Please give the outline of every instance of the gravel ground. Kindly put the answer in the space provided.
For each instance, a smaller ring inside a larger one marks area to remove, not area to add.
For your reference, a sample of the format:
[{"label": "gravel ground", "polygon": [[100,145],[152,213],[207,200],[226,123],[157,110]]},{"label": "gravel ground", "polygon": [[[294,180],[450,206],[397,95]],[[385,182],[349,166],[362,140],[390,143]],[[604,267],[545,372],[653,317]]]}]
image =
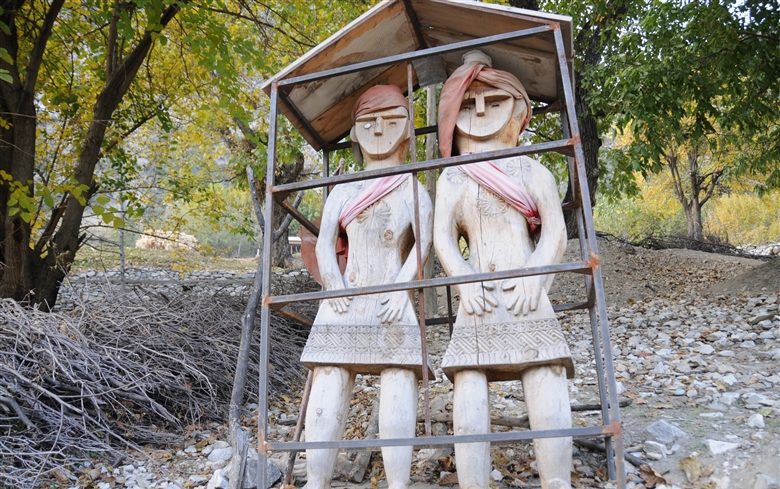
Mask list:
[{"label": "gravel ground", "polygon": [[[643,463],[627,464],[629,488],[777,489],[780,478],[780,341],[780,282],[776,273],[779,259],[769,262],[681,250],[652,251],[604,240],[600,244],[617,378],[622,401],[630,403],[622,409],[626,449]],[[192,426],[179,447],[149,448],[144,455],[130,454],[125,466],[110,467],[103,465],[85,468],[78,487],[181,488],[216,488],[230,452],[222,425]],[[590,328],[587,313],[577,312],[560,315],[575,360],[577,376],[569,384],[573,406],[598,401]],[[530,443],[493,448],[493,488],[540,488]],[[417,450],[412,475],[417,488],[454,484],[456,468],[451,449]],[[575,445],[573,483],[576,488],[611,488],[606,479],[603,453]],[[362,437],[369,425],[371,406],[377,393],[375,377],[358,376],[346,436]],[[522,416],[525,410],[520,382],[503,382],[490,385],[493,415]],[[271,411],[272,437],[290,439],[300,400],[283,396],[273,402]],[[442,417],[451,414],[451,385],[437,369],[437,379],[431,382],[431,412]],[[551,298],[572,303],[582,292],[582,282],[575,277],[557,277]],[[362,486],[335,480],[334,486],[383,487],[381,456],[375,453]],[[446,325],[429,329],[431,355],[436,366],[448,339]],[[575,426],[599,424],[598,412],[575,412]],[[339,457],[338,472],[349,473],[353,468],[354,453]],[[434,423],[434,433],[452,432],[448,423]],[[298,485],[303,483],[304,461],[296,463]],[[575,259],[576,243],[570,241],[567,259]],[[273,461],[283,465],[285,457],[277,453]],[[249,415],[245,423],[251,429],[254,420]]]}]

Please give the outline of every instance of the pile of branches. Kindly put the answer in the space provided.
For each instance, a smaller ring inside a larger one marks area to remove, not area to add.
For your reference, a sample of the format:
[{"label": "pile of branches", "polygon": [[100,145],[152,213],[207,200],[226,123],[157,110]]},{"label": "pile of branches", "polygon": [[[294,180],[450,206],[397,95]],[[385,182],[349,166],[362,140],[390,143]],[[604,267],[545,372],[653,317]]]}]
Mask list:
[{"label": "pile of branches", "polygon": [[611,241],[617,241],[624,244],[653,250],[674,249],[687,249],[753,259],[761,259],[765,257],[747,252],[733,245],[715,240],[697,240],[683,236],[649,236],[637,241],[630,241],[605,232],[596,232],[598,237]]},{"label": "pile of branches", "polygon": [[[66,313],[50,313],[26,309],[12,300],[0,300],[0,487],[33,487],[40,478],[54,475],[74,480],[66,468],[78,464],[89,454],[119,459],[123,451],[146,443],[163,444],[177,441],[180,428],[187,423],[226,417],[239,346],[241,317],[246,302],[233,297],[185,293],[172,297],[151,294],[123,293],[115,288],[103,290],[102,300],[79,305]],[[274,316],[271,343],[271,393],[297,387],[306,376],[298,361],[307,329],[289,320]],[[249,379],[256,379],[260,345],[254,343],[251,350]],[[257,396],[257,382],[249,382],[247,396]],[[311,317],[313,311],[299,311]]]}]

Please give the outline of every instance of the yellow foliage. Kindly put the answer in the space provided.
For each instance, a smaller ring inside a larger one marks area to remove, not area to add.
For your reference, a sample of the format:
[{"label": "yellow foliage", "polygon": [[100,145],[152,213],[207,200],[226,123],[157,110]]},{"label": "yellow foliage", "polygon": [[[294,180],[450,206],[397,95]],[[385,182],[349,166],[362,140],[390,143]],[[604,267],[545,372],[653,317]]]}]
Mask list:
[{"label": "yellow foliage", "polygon": [[780,241],[780,191],[776,190],[760,197],[752,193],[736,193],[720,196],[712,201],[706,209],[705,226],[705,234],[716,236],[734,245],[755,244]]}]

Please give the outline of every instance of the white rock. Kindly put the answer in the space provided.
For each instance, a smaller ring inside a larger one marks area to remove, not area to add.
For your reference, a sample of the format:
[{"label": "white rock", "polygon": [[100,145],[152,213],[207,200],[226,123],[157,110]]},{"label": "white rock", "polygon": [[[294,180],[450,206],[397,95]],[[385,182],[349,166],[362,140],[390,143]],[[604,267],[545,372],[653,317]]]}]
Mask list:
[{"label": "white rock", "polygon": [[754,413],[748,418],[746,423],[748,427],[755,428],[764,428],[765,426],[764,417],[759,413]]},{"label": "white rock", "polygon": [[718,455],[729,451],[737,448],[740,446],[739,443],[734,443],[708,439],[706,443],[710,451],[714,455]]},{"label": "white rock", "polygon": [[687,438],[688,434],[686,433],[676,425],[669,423],[663,420],[659,420],[645,427],[645,431],[650,434],[653,439],[659,442],[667,444],[679,439]]},{"label": "white rock", "polygon": [[229,482],[227,478],[222,469],[217,469],[214,473],[212,477],[209,481],[207,485],[207,489],[228,489]]},{"label": "white rock", "polygon": [[189,478],[190,481],[196,484],[203,484],[201,483],[206,482],[210,479],[208,477],[200,475],[191,475]]},{"label": "white rock", "polygon": [[210,452],[208,456],[208,460],[214,463],[220,463],[228,461],[232,455],[232,447],[227,447],[214,449]]},{"label": "white rock", "polygon": [[707,344],[704,344],[699,347],[695,350],[698,352],[705,355],[711,355],[715,350],[712,346]]},{"label": "white rock", "polygon": [[499,470],[495,469],[493,470],[492,470],[490,474],[491,480],[496,481],[500,481],[504,479],[503,475]]}]

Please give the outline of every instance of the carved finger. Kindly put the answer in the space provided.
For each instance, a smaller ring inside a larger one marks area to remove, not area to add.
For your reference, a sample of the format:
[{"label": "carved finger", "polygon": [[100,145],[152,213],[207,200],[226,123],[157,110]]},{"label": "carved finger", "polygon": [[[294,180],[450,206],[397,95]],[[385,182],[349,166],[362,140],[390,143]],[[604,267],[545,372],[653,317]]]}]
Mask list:
[{"label": "carved finger", "polygon": [[510,297],[510,302],[507,306],[507,310],[512,311],[514,307],[517,303],[521,295],[517,294],[512,294]]},{"label": "carved finger", "polygon": [[526,298],[524,294],[518,294],[518,299],[513,309],[513,313],[516,315],[520,314],[523,308],[523,306],[526,300]]},{"label": "carved finger", "polygon": [[534,288],[531,294],[530,307],[531,312],[532,311],[536,311],[538,307],[538,305],[540,298],[541,292],[541,288]]},{"label": "carved finger", "polygon": [[507,279],[502,282],[501,286],[503,291],[514,289],[516,286],[516,280],[514,279]]},{"label": "carved finger", "polygon": [[530,308],[532,299],[531,294],[526,294],[525,300],[524,301],[522,315],[526,315],[530,312]]},{"label": "carved finger", "polygon": [[395,319],[396,321],[400,321],[403,315],[403,313],[405,309],[405,304],[402,304],[397,310],[394,320]]},{"label": "carved finger", "polygon": [[481,304],[479,300],[479,298],[476,298],[471,300],[471,301],[474,311],[476,315],[481,317],[483,313],[483,309]]},{"label": "carved finger", "polygon": [[472,306],[471,305],[470,300],[466,299],[461,299],[461,303],[462,302],[467,314],[472,315],[474,314],[474,310]]},{"label": "carved finger", "polygon": [[498,307],[498,303],[496,299],[493,294],[488,293],[484,293],[483,297],[485,301],[494,307]]}]

